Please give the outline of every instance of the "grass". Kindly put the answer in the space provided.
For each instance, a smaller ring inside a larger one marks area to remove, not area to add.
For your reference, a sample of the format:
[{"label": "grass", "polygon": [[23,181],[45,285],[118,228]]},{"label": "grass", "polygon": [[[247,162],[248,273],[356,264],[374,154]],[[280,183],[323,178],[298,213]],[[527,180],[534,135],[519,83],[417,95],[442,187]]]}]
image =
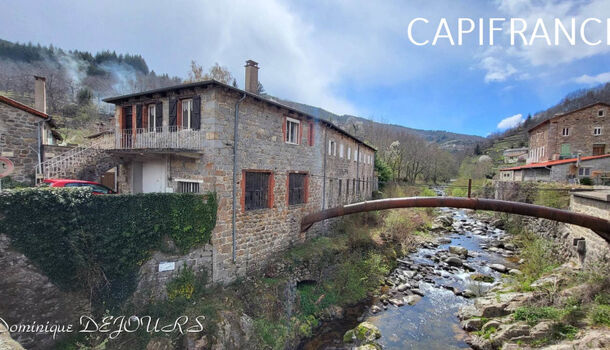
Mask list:
[{"label": "grass", "polygon": [[514,320],[527,322],[531,326],[535,325],[540,321],[544,319],[553,320],[558,320],[562,319],[566,312],[564,310],[553,307],[542,307],[524,306],[516,309],[512,316]]}]

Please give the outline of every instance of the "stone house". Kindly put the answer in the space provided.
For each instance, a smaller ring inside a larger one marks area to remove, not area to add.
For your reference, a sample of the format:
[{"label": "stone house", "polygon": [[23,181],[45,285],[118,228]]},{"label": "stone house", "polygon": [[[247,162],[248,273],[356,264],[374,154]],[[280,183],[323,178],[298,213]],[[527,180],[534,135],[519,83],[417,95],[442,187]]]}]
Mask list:
[{"label": "stone house", "polygon": [[14,180],[30,184],[35,182],[36,167],[44,158],[44,146],[56,144],[61,138],[52,119],[46,112],[46,102],[45,77],[35,77],[35,99],[34,108],[4,96],[0,96],[0,156],[7,158],[14,164],[14,170],[10,177]]},{"label": "stone house", "polygon": [[[246,89],[242,90],[213,80],[186,84],[104,99],[115,106],[115,130],[110,139],[111,145],[107,151],[121,164],[116,175],[120,193],[165,192],[216,192],[219,202],[217,223],[211,241],[212,258],[209,268],[214,282],[229,281],[263,264],[278,252],[306,238],[300,232],[300,221],[304,215],[330,207],[370,198],[377,185],[374,169],[375,149],[332,123],[294,109],[257,94],[259,68],[256,62],[248,61],[246,65]],[[324,223],[315,225],[312,232],[324,230]]]},{"label": "stone house", "polygon": [[579,155],[585,157],[606,154],[610,153],[610,105],[603,103],[596,103],[585,107],[555,116],[537,125],[529,130],[529,150],[527,163],[535,163],[563,159],[575,158]]},{"label": "stone house", "polygon": [[522,147],[524,148],[519,148],[507,149],[503,151],[503,155],[504,163],[507,164],[517,163],[517,162],[526,160],[528,155],[528,148]]},{"label": "stone house", "polygon": [[523,181],[558,182],[574,182],[583,178],[590,178],[597,184],[606,184],[610,183],[610,154],[567,159],[528,164],[521,166],[500,169],[499,181],[514,181],[518,182]]}]

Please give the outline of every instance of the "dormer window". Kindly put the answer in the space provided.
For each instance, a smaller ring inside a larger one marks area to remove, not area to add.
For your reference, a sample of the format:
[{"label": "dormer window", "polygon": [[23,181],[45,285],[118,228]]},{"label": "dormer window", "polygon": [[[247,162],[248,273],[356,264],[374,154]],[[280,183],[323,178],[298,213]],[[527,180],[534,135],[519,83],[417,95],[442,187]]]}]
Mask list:
[{"label": "dormer window", "polygon": [[286,143],[293,144],[299,144],[300,125],[300,121],[295,119],[290,118],[286,118]]}]

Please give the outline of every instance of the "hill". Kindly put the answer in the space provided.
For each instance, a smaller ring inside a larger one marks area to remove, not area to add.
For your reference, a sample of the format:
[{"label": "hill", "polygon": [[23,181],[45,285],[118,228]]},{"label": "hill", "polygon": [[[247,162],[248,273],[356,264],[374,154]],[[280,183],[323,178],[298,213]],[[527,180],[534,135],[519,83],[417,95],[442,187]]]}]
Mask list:
[{"label": "hill", "polygon": [[405,133],[411,135],[415,135],[429,142],[438,144],[443,149],[451,152],[455,152],[473,149],[475,145],[484,143],[486,139],[479,136],[454,133],[446,131],[434,130],[426,130],[416,129],[394,124],[382,123],[361,117],[350,115],[338,115],[318,107],[286,100],[276,99],[280,102],[307,113],[329,121],[331,121],[359,138],[370,141],[367,133],[371,130],[387,129],[392,133]]}]

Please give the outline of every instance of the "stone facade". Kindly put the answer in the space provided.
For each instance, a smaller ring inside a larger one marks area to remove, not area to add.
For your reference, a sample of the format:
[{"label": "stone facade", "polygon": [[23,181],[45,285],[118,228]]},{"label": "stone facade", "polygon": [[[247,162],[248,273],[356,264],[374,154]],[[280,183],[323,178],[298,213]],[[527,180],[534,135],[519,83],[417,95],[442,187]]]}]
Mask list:
[{"label": "stone facade", "polygon": [[38,163],[38,134],[41,122],[45,120],[39,116],[7,104],[0,101],[0,156],[6,157],[11,160],[15,167],[14,172],[10,175],[13,180],[28,183],[34,183],[35,175],[35,168]]},{"label": "stone facade", "polygon": [[[305,239],[306,235],[300,233],[300,222],[304,215],[330,207],[370,198],[377,185],[374,170],[375,150],[331,124],[274,102],[219,83],[211,82],[170,89],[160,92],[138,94],[112,100],[117,106],[115,116],[117,132],[124,126],[123,107],[162,103],[163,126],[169,126],[169,100],[200,96],[202,145],[200,150],[161,150],[149,149],[130,152],[120,151],[125,160],[119,169],[118,179],[121,193],[139,192],[141,188],[139,181],[147,181],[142,173],[149,163],[155,162],[163,174],[161,189],[170,192],[179,192],[183,181],[196,183],[200,192],[217,192],[219,203],[217,224],[212,236],[213,256],[211,270],[212,282],[228,282],[239,276],[260,268],[275,254]],[[269,177],[268,208],[245,210],[245,177],[247,172],[267,172]],[[232,210],[233,206],[232,195],[234,128],[236,102],[246,94],[239,106],[239,115],[237,153],[237,172],[235,238],[233,243]],[[305,201],[300,204],[289,205],[289,178],[292,173],[305,174]],[[287,120],[298,122],[297,137],[290,143],[286,142]],[[313,226],[309,235],[324,231],[331,223],[320,223]]]},{"label": "stone facade", "polygon": [[528,163],[533,163],[559,159],[563,157],[569,158],[574,157],[579,153],[583,156],[589,156],[610,153],[610,105],[599,103],[570,112],[556,116],[544,122],[529,130],[529,146]]},{"label": "stone facade", "polygon": [[610,173],[610,155],[583,157],[578,163],[577,159],[555,161],[537,164],[533,164],[512,168],[500,169],[499,181],[508,182],[534,181],[539,182],[567,182],[579,180],[585,178],[590,178],[596,184],[602,185],[608,181],[607,174]]}]

